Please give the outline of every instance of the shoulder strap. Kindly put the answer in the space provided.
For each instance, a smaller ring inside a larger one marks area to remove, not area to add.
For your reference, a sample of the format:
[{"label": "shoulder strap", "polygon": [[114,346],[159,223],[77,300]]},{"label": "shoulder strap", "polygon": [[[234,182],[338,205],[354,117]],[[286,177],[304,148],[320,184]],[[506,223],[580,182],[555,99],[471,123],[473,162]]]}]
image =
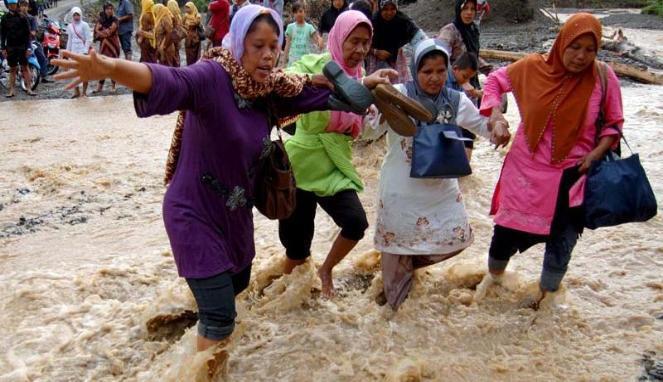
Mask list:
[{"label": "shoulder strap", "polygon": [[[608,82],[607,79],[607,63],[597,60],[596,61],[596,67],[598,75],[600,80],[602,93],[601,97],[601,101],[599,111],[596,121],[596,125],[595,146],[599,146],[598,145],[600,134],[606,123],[605,116],[605,106],[607,95]],[[619,132],[620,138],[624,141],[628,148],[632,154],[632,151],[622,132],[615,128]]]},{"label": "shoulder strap", "polygon": [[85,38],[82,37],[76,28],[75,24],[72,23],[72,28],[76,36],[84,43],[86,42]]},{"label": "shoulder strap", "polygon": [[601,61],[597,60],[596,63],[597,72],[601,83],[602,94],[601,101],[601,107],[600,112],[603,113],[603,109],[605,105],[605,102],[607,94],[607,67],[606,69],[607,64]]},{"label": "shoulder strap", "polygon": [[600,133],[604,127],[605,121],[605,115],[604,111],[607,92],[607,83],[606,64],[596,59],[595,65],[597,73],[598,74],[601,86],[601,102],[600,102],[598,115],[595,122],[596,129],[595,140],[595,146],[597,146],[599,141]]},{"label": "shoulder strap", "polygon": [[458,113],[461,96],[461,92],[451,89],[447,89],[447,93],[449,98],[450,105],[452,109],[452,118],[450,122],[453,124],[456,124],[456,118]]}]

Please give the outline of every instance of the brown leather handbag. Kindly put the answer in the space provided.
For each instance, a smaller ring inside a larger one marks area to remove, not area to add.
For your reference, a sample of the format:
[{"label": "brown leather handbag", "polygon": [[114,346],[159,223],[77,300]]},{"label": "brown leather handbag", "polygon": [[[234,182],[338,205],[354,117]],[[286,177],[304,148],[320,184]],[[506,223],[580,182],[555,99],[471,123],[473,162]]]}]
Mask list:
[{"label": "brown leather handbag", "polygon": [[278,140],[272,140],[266,145],[260,157],[256,175],[256,181],[254,193],[254,204],[260,213],[269,219],[275,220],[276,219],[280,220],[285,219],[291,216],[295,209],[296,203],[296,187],[294,175],[292,169],[281,135],[279,124],[277,124]]}]

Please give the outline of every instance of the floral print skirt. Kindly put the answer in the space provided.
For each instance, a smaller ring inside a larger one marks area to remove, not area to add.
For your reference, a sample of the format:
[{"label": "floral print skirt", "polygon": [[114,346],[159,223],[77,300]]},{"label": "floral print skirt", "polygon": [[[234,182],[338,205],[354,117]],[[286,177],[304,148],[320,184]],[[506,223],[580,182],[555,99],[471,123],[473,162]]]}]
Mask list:
[{"label": "floral print skirt", "polygon": [[443,255],[459,251],[470,246],[474,238],[457,179],[418,179],[409,177],[411,162],[412,148],[412,138],[398,137],[398,141],[391,142],[392,150],[387,156],[380,175],[379,196],[374,247],[382,252],[400,255]]}]

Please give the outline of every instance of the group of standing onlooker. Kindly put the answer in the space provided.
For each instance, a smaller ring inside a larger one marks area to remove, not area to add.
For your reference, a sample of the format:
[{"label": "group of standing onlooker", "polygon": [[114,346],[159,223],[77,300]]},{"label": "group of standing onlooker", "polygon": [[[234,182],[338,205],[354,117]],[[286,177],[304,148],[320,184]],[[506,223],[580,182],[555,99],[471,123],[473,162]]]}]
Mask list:
[{"label": "group of standing onlooker", "polygon": [[37,39],[38,17],[37,2],[25,0],[5,0],[5,6],[9,9],[0,22],[0,31],[2,56],[6,58],[10,67],[8,82],[9,88],[6,97],[11,98],[15,96],[15,87],[18,70],[20,66],[28,95],[35,96],[32,87],[33,80],[31,72],[28,67],[28,57],[34,54],[40,66],[40,73],[42,82],[51,82],[48,78],[47,60],[39,42],[34,46],[38,47],[33,50],[33,43]]},{"label": "group of standing onlooker", "polygon": [[[84,20],[81,8],[73,7],[70,12],[71,21],[67,26],[67,41],[66,50],[78,54],[87,55],[98,41],[98,52],[102,55],[118,59],[123,51],[125,59],[132,60],[131,38],[133,31],[133,6],[129,0],[120,0],[117,8],[110,2],[104,3],[102,9],[93,28]],[[76,86],[72,98],[87,97],[88,82],[82,82],[82,90]],[[105,81],[101,79],[92,94],[102,93]],[[115,93],[116,83],[112,80],[111,91]]]}]

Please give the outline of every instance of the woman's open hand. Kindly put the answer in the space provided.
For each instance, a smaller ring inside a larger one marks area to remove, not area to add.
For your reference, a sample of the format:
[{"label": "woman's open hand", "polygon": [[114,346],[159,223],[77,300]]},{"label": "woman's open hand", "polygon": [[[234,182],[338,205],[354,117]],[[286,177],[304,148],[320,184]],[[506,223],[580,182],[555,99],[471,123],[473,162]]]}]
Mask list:
[{"label": "woman's open hand", "polygon": [[363,78],[363,85],[370,89],[374,89],[377,85],[382,84],[391,84],[391,79],[396,79],[398,76],[398,72],[392,69],[381,69],[368,76]]},{"label": "woman's open hand", "polygon": [[53,64],[65,69],[66,71],[56,75],[54,78],[59,81],[66,80],[72,80],[65,89],[73,89],[81,83],[96,80],[101,80],[110,77],[115,68],[115,61],[96,54],[93,48],[88,56],[67,51],[63,51],[62,59],[53,60]]}]

